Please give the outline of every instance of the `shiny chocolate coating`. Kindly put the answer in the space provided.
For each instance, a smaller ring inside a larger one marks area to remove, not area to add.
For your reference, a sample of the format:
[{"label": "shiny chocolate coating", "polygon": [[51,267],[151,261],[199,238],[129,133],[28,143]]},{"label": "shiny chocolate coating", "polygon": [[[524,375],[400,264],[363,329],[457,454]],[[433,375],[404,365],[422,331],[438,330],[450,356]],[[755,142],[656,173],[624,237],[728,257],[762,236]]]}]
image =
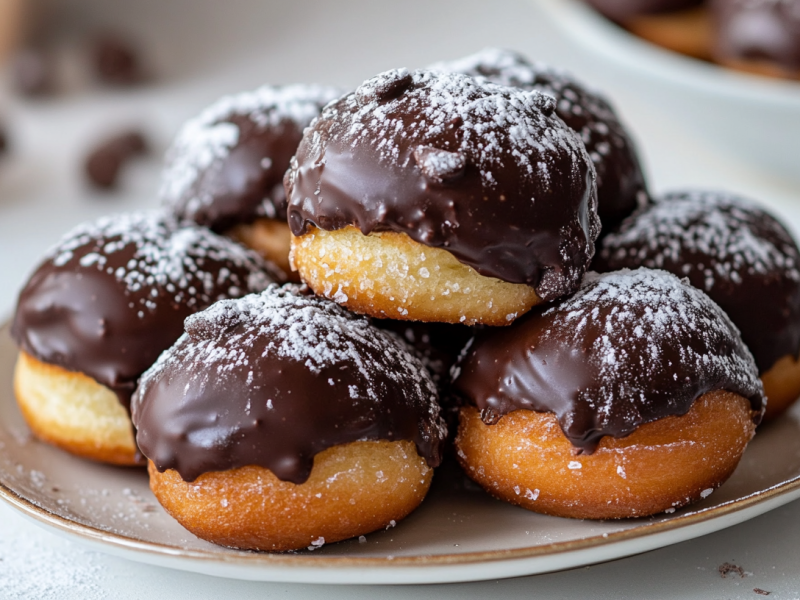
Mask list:
[{"label": "shiny chocolate coating", "polygon": [[606,17],[618,23],[623,24],[639,16],[673,12],[688,9],[702,4],[706,0],[585,0],[589,4]]},{"label": "shiny chocolate coating", "polygon": [[754,361],[728,317],[706,295],[665,271],[639,269],[599,275],[592,273],[586,277],[581,289],[573,296],[548,307],[539,307],[507,328],[480,331],[461,364],[453,386],[465,400],[480,409],[482,418],[489,424],[518,409],[554,413],[567,439],[581,452],[593,452],[603,436],[624,437],[643,424],[669,416],[686,414],[696,399],[709,391],[726,390],[750,399],[755,421],[759,423],[765,404],[762,387]]},{"label": "shiny chocolate coating", "polygon": [[599,230],[594,167],[579,137],[554,114],[555,100],[547,95],[481,82],[462,74],[396,69],[367,80],[354,92],[327,106],[305,133],[286,179],[289,224],[296,237],[307,233],[310,225],[329,231],[353,225],[366,235],[373,231],[398,231],[425,245],[445,249],[482,275],[532,286],[543,300],[559,297],[576,289],[591,257]]},{"label": "shiny chocolate coating", "polygon": [[593,266],[598,272],[643,266],[662,269],[688,279],[692,285],[702,290],[724,310],[739,329],[745,343],[753,354],[761,373],[766,372],[783,356],[800,354],[800,252],[791,236],[781,223],[763,209],[748,201],[722,192],[671,192],[635,214],[604,239]]},{"label": "shiny chocolate coating", "polygon": [[494,48],[487,48],[477,53],[454,61],[434,64],[430,68],[434,70],[463,73],[471,76],[484,78],[493,83],[551,95],[556,99],[555,113],[581,137],[594,164],[597,175],[598,213],[605,232],[649,200],[645,180],[633,141],[610,104],[602,95],[579,82],[567,73],[540,63],[533,63],[517,52]]},{"label": "shiny chocolate coating", "polygon": [[279,479],[299,484],[308,480],[315,455],[329,447],[361,440],[411,440],[431,467],[439,465],[446,429],[439,413],[435,387],[422,364],[395,335],[371,326],[368,319],[353,314],[323,298],[304,294],[296,285],[272,286],[260,294],[218,303],[186,320],[186,334],[143,375],[131,408],[140,450],[162,471],[173,468],[188,482],[204,473],[254,465],[269,469]]},{"label": "shiny chocolate coating", "polygon": [[272,281],[265,262],[253,252],[206,229],[194,226],[181,227],[171,218],[157,212],[116,215],[79,226],[67,235],[48,255],[33,274],[20,294],[11,332],[21,350],[43,362],[86,374],[115,392],[123,405],[127,407],[139,376],[181,335],[185,318],[217,301],[262,290]]},{"label": "shiny chocolate coating", "polygon": [[715,31],[714,58],[720,62],[762,62],[771,63],[789,72],[800,74],[800,3],[795,0],[712,0],[711,6]]},{"label": "shiny chocolate coating", "polygon": [[219,232],[238,224],[251,222],[259,217],[286,220],[286,199],[282,181],[305,128],[326,104],[341,94],[338,88],[309,85],[292,85],[282,87],[264,86],[254,91],[224,97],[183,126],[169,151],[160,194],[163,202],[178,218],[190,220]]},{"label": "shiny chocolate coating", "polygon": [[373,319],[373,324],[377,327],[394,332],[418,352],[423,363],[430,373],[439,390],[440,399],[442,399],[442,394],[449,385],[450,379],[450,369],[456,362],[461,352],[469,341],[475,334],[478,328],[459,324],[405,321],[386,319]]}]

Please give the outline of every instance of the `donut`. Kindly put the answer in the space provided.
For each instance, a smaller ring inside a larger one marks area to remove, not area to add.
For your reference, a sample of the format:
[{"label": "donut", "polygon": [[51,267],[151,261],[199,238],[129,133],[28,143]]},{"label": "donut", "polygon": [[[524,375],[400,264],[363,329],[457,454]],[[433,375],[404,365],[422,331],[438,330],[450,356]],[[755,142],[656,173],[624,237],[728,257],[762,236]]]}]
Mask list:
[{"label": "donut", "polygon": [[76,227],[48,254],[22,290],[10,331],[20,350],[14,381],[16,395],[21,411],[36,436],[81,457],[127,466],[139,462],[128,410],[130,399],[140,375],[155,362],[161,352],[171,346],[182,334],[184,318],[216,301],[262,290],[273,281],[263,260],[256,253],[198,226],[180,226],[175,220],[157,211],[112,216]]},{"label": "donut", "polygon": [[762,0],[755,2],[744,0],[711,0],[710,5],[715,35],[713,55],[717,62],[734,68],[768,76],[799,79],[800,75],[800,9],[796,2],[781,0]]},{"label": "donut", "polygon": [[394,69],[364,82],[356,91],[327,106],[306,131],[285,180],[294,267],[314,291],[359,312],[379,318],[470,324],[506,325],[538,303],[560,297],[576,289],[591,257],[599,230],[594,167],[578,135],[555,115],[555,102],[551,96],[482,82],[462,74]]},{"label": "donut", "polygon": [[341,91],[332,87],[312,85],[288,85],[282,87],[264,86],[254,91],[223,97],[183,126],[167,154],[160,195],[163,203],[177,218],[189,220],[218,232],[224,232],[254,249],[290,274],[288,259],[290,238],[286,220],[286,198],[282,181],[305,128],[326,104],[340,95]]},{"label": "donut", "polygon": [[602,241],[592,268],[602,272],[642,266],[662,269],[688,279],[692,285],[702,290],[724,310],[741,332],[742,339],[754,356],[768,400],[765,420],[771,420],[785,411],[800,394],[800,252],[791,235],[777,219],[752,202],[725,192],[680,191],[666,194],[651,206],[641,209]]},{"label": "donut", "polygon": [[644,177],[633,141],[608,101],[602,95],[579,82],[565,72],[540,63],[533,63],[517,52],[493,48],[487,48],[477,53],[451,62],[437,63],[428,68],[433,70],[462,73],[474,77],[481,77],[493,83],[548,94],[556,99],[555,114],[580,135],[593,162],[597,175],[598,213],[604,231],[619,223],[624,218],[649,200]]},{"label": "donut", "polygon": [[612,519],[653,515],[705,498],[732,474],[763,413],[764,397],[754,360],[727,315],[703,293],[664,271],[639,269],[587,276],[581,289],[572,297],[534,311],[510,327],[480,331],[461,362],[453,385],[463,402],[456,444],[458,458],[468,476],[497,498],[540,513],[573,518]]},{"label": "donut", "polygon": [[218,303],[186,319],[186,332],[142,378],[133,400],[132,413],[140,449],[150,462],[151,489],[164,508],[187,529],[207,541],[235,548],[271,551],[294,550],[342,540],[395,524],[419,505],[429,488],[434,468],[439,464],[446,429],[439,413],[435,387],[422,364],[398,337],[320,297],[305,294],[296,286],[272,286],[260,294]]}]

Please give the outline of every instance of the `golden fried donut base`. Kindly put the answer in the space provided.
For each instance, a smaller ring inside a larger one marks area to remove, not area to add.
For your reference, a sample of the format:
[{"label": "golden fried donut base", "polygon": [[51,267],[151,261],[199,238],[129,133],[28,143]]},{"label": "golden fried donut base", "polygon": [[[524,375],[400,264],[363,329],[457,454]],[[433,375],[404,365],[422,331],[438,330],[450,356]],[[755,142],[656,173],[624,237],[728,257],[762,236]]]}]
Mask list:
[{"label": "golden fried donut base", "polygon": [[32,432],[40,439],[78,456],[116,465],[138,465],[133,430],[128,414],[113,391],[84,374],[42,362],[21,351],[16,366],[14,380],[14,388],[19,407]]},{"label": "golden fried donut base", "polygon": [[225,232],[228,237],[254,250],[266,260],[271,262],[281,269],[291,281],[299,281],[298,277],[292,273],[289,260],[291,241],[291,235],[289,227],[285,221],[267,218],[260,218],[251,223],[237,225]]},{"label": "golden fried donut base", "polygon": [[391,526],[414,510],[422,501],[430,487],[433,471],[417,453],[412,441],[359,441],[332,447],[316,455],[309,479],[302,484],[281,481],[266,468],[249,466],[227,471],[205,473],[193,482],[185,482],[174,469],[159,473],[151,461],[149,468],[151,489],[164,508],[187,529],[202,539],[231,548],[272,551],[288,551],[342,540]]},{"label": "golden fried donut base", "polygon": [[539,513],[570,518],[611,519],[647,516],[683,506],[704,498],[725,481],[734,470],[755,430],[750,402],[739,395],[724,391],[714,391],[701,396],[686,415],[668,417],[643,425],[625,438],[603,437],[595,453],[578,455],[562,431],[554,415],[520,409],[504,416],[494,425],[485,425],[475,407],[462,407],[456,446],[459,461],[467,474],[495,497]]},{"label": "golden fried donut base", "polygon": [[522,284],[514,284],[481,275],[472,268],[460,262],[448,251],[423,245],[403,233],[381,232],[364,235],[354,226],[332,231],[313,228],[306,235],[292,238],[292,262],[303,280],[316,293],[336,301],[351,310],[375,317],[432,322],[497,325],[507,325],[541,301],[532,287]]},{"label": "golden fried donut base", "polygon": [[767,404],[763,422],[768,422],[782,415],[800,396],[800,360],[790,355],[786,355],[781,358],[767,371],[761,377],[767,399]]}]

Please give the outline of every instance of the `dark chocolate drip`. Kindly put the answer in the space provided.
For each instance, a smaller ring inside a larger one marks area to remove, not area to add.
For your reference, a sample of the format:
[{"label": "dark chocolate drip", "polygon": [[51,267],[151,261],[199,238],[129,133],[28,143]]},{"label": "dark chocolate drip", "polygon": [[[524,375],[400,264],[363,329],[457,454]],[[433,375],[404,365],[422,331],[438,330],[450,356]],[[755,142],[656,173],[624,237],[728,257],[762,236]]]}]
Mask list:
[{"label": "dark chocolate drip", "polygon": [[128,407],[138,378],[183,332],[183,322],[186,317],[220,299],[234,297],[262,289],[271,281],[264,262],[255,254],[228,240],[198,227],[179,228],[174,222],[155,213],[141,213],[107,218],[79,227],[68,235],[36,270],[21,293],[11,330],[14,338],[24,352],[43,362],[86,374],[116,392],[123,406]]},{"label": "dark chocolate drip", "polygon": [[493,83],[547,94],[555,98],[555,113],[573,130],[580,135],[593,162],[597,173],[598,214],[603,225],[603,231],[607,231],[649,199],[645,180],[633,141],[608,101],[599,93],[586,87],[567,73],[540,63],[532,63],[524,56],[516,52],[494,48],[487,48],[480,52],[451,62],[438,63],[430,68],[436,70],[462,73],[475,77],[482,77]]},{"label": "dark chocolate drip", "polygon": [[552,100],[540,94],[484,83],[459,74],[418,71],[412,75],[400,68],[367,81],[357,91],[328,106],[306,131],[286,180],[290,226],[295,236],[306,234],[312,225],[330,231],[354,224],[364,233],[389,230],[405,233],[422,244],[445,249],[483,275],[533,286],[542,299],[556,298],[575,289],[593,253],[593,242],[598,233],[594,169],[579,137],[552,115]]},{"label": "dark chocolate drip", "polygon": [[367,319],[352,314],[324,299],[298,294],[296,286],[270,287],[262,294],[219,304],[186,320],[186,334],[144,376],[133,400],[133,422],[138,427],[137,441],[143,453],[162,471],[173,468],[188,482],[204,473],[254,465],[270,469],[280,480],[302,483],[308,479],[315,455],[329,447],[361,440],[411,440],[431,467],[439,465],[446,430],[439,415],[435,387],[419,360],[412,356],[394,336],[370,325]]},{"label": "dark chocolate drip", "polygon": [[190,220],[219,232],[238,224],[251,222],[261,216],[286,221],[286,197],[282,182],[305,128],[326,103],[338,96],[340,91],[334,88],[298,85],[281,87],[266,86],[255,91],[224,98],[184,126],[169,152],[162,191],[165,202],[178,218]]},{"label": "dark chocolate drip", "polygon": [[554,413],[567,439],[582,452],[594,452],[602,436],[625,437],[641,425],[672,415],[684,415],[700,395],[715,390],[729,390],[750,400],[758,423],[764,406],[763,391],[754,362],[730,320],[707,296],[664,271],[640,270],[588,276],[582,289],[574,296],[551,307],[537,308],[507,328],[480,331],[462,363],[454,387],[465,399],[479,409],[488,424],[517,409]]},{"label": "dark chocolate drip", "polygon": [[737,61],[750,61],[771,63],[791,72],[800,72],[800,4],[793,0],[712,0],[711,5],[715,28],[714,58],[720,62]]},{"label": "dark chocolate drip", "polygon": [[721,192],[674,192],[666,195],[624,222],[618,230],[605,238],[592,267],[601,272],[643,266],[663,269],[689,279],[691,284],[707,293],[728,315],[741,332],[742,338],[754,356],[760,372],[767,372],[781,357],[800,355],[800,252],[788,231],[771,215],[748,201]]},{"label": "dark chocolate drip", "polygon": [[641,16],[673,12],[688,9],[702,4],[706,0],[585,0],[599,12],[608,18],[623,25],[633,19]]}]

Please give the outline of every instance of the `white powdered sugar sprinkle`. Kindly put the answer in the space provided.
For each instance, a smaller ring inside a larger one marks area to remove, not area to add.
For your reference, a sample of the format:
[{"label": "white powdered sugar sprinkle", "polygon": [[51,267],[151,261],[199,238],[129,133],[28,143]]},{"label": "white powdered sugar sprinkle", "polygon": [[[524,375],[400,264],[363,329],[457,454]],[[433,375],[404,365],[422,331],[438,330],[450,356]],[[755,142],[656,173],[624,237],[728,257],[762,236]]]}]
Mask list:
[{"label": "white powdered sugar sprinkle", "polygon": [[[341,95],[341,89],[327,86],[297,84],[279,87],[266,85],[254,90],[224,97],[207,108],[198,116],[185,123],[175,139],[166,157],[167,165],[163,175],[160,197],[168,206],[186,200],[188,212],[193,212],[201,205],[209,203],[211,199],[210,195],[197,194],[188,200],[185,196],[190,193],[200,174],[217,161],[225,158],[239,141],[239,127],[230,120],[235,117],[247,117],[260,128],[275,127],[290,121],[300,133],[317,116],[324,105]],[[271,167],[271,160],[261,165],[266,169]]]},{"label": "white powdered sugar sprinkle", "polygon": [[224,376],[227,371],[249,364],[248,349],[254,347],[265,348],[258,361],[275,357],[303,364],[311,374],[319,374],[322,370],[337,367],[354,368],[361,376],[348,389],[349,398],[379,403],[381,399],[380,384],[388,379],[392,385],[402,386],[409,404],[424,407],[443,437],[446,431],[440,420],[435,386],[420,360],[399,336],[371,325],[366,318],[358,316],[323,298],[300,294],[296,285],[277,286],[273,284],[260,294],[254,294],[238,299],[218,302],[206,310],[188,317],[185,323],[187,333],[169,350],[163,353],[155,365],[142,377],[138,397],[146,397],[148,385],[159,378],[169,365],[178,360],[182,369],[202,378]]},{"label": "white powdered sugar sprinkle", "polygon": [[490,47],[468,56],[451,61],[435,63],[428,68],[433,71],[463,73],[487,82],[539,92],[552,96],[556,101],[556,109],[559,116],[580,134],[598,171],[598,186],[604,173],[606,160],[613,149],[625,147],[627,136],[612,108],[599,92],[576,80],[566,71],[538,62],[531,62],[517,52]]},{"label": "white powdered sugar sprinkle", "polygon": [[689,277],[704,290],[709,291],[720,283],[738,285],[749,275],[773,275],[795,281],[800,280],[800,255],[791,237],[780,223],[757,206],[743,199],[719,192],[680,192],[668,195],[651,206],[643,208],[623,223],[618,232],[611,233],[604,240],[600,256],[614,268],[614,264],[638,264],[649,267],[675,269],[674,265],[680,265],[681,275]]},{"label": "white powdered sugar sprinkle", "polygon": [[598,374],[594,379],[596,387],[586,391],[585,399],[602,416],[623,410],[618,403],[621,398],[633,404],[624,410],[625,420],[639,418],[639,410],[633,406],[647,400],[643,392],[654,378],[674,383],[677,389],[697,385],[711,385],[710,389],[728,389],[749,398],[761,397],[763,393],[754,359],[740,339],[736,328],[724,312],[705,294],[668,272],[643,268],[632,271],[624,270],[601,275],[588,273],[582,287],[576,294],[542,313],[543,317],[552,319],[539,344],[543,347],[553,335],[558,344],[574,348],[586,348],[587,357]]},{"label": "white powdered sugar sprinkle", "polygon": [[[344,145],[371,144],[381,160],[404,167],[413,157],[402,156],[401,148],[431,143],[457,122],[462,134],[458,146],[440,149],[463,154],[469,163],[478,168],[484,186],[491,188],[497,185],[493,173],[512,160],[517,164],[522,177],[546,182],[550,177],[548,160],[541,160],[546,156],[569,156],[573,165],[590,163],[589,157],[578,136],[552,115],[553,99],[536,91],[528,91],[497,85],[461,74],[418,70],[410,73],[404,69],[394,69],[366,81],[352,94],[326,107],[320,117],[321,121],[339,122],[326,136],[316,135],[311,138],[310,156],[322,156],[327,141],[336,141]],[[461,160],[454,156],[449,161]],[[410,120],[403,116],[414,115]]]},{"label": "white powdered sugar sprinkle", "polygon": [[175,303],[192,307],[204,307],[221,298],[234,297],[262,290],[272,281],[263,260],[253,252],[204,228],[180,225],[161,211],[151,211],[110,216],[80,225],[67,234],[47,256],[57,268],[67,268],[72,262],[84,269],[95,269],[112,276],[125,287],[133,305],[137,305],[141,316],[156,309],[159,302],[166,298]]}]

